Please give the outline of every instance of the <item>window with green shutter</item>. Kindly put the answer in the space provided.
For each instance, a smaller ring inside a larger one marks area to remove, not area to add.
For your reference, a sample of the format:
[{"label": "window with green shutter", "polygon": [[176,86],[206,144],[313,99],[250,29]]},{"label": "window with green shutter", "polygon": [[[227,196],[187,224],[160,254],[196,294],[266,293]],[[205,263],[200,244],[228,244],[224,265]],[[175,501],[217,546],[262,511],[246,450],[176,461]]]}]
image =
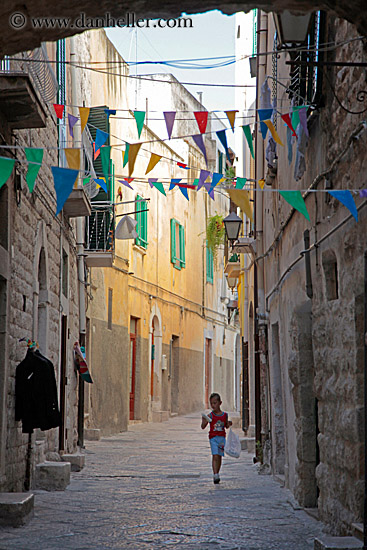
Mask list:
[{"label": "window with green shutter", "polygon": [[214,268],[213,254],[211,249],[206,246],[206,281],[212,284],[213,284]]},{"label": "window with green shutter", "polygon": [[136,214],[135,214],[137,222],[136,231],[138,236],[135,240],[135,244],[144,247],[142,248],[147,248],[148,244],[147,237],[147,201],[143,201],[141,196],[137,194],[136,199]]},{"label": "window with green shutter", "polygon": [[[106,106],[101,106],[99,107],[94,107],[90,108],[90,111],[87,125],[93,140],[95,141],[97,129],[99,129],[109,134],[110,130],[109,118],[104,110],[109,108]],[[92,201],[109,201],[114,202],[114,195],[111,187],[112,181],[112,177],[109,177],[109,181],[107,183],[108,194],[101,188],[97,196],[92,199]],[[97,177],[102,178],[104,177],[101,158],[101,155],[98,156],[93,162],[94,167]],[[110,135],[104,145],[110,145]]]},{"label": "window with green shutter", "polygon": [[184,226],[174,219],[171,219],[170,223],[171,225],[171,262],[175,268],[180,270],[186,266],[185,253],[185,235]]}]

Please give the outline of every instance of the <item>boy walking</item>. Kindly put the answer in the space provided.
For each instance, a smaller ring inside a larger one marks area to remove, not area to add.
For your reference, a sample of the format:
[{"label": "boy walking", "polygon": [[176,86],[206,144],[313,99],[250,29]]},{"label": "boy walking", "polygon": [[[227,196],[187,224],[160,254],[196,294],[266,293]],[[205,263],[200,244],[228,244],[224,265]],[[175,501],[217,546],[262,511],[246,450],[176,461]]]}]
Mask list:
[{"label": "boy walking", "polygon": [[209,439],[211,448],[212,456],[213,480],[214,484],[218,484],[220,480],[219,472],[221,467],[222,459],[224,455],[224,449],[226,433],[225,429],[231,426],[232,422],[228,420],[228,413],[222,411],[220,407],[222,403],[220,395],[217,393],[212,393],[209,398],[209,402],[212,409],[212,412],[207,415],[203,415],[201,426],[204,430],[208,424],[210,424],[209,435]]}]

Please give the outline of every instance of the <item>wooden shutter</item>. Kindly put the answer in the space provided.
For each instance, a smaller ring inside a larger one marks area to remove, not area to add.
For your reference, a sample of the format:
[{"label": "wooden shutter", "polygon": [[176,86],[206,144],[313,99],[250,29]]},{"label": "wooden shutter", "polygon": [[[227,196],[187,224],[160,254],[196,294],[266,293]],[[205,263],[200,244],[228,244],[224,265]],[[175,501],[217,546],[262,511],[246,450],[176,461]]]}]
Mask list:
[{"label": "wooden shutter", "polygon": [[[93,141],[95,141],[97,129],[99,129],[109,134],[110,130],[109,119],[105,111],[109,107],[105,106],[98,107],[91,107],[87,125],[92,137]],[[108,193],[101,189],[96,197],[93,198],[92,201],[109,201],[113,202],[113,198],[111,190],[111,186],[110,182],[107,182]],[[94,167],[97,177],[104,177],[100,154],[93,162]],[[110,137],[109,135],[105,144],[106,145],[110,145]]]},{"label": "wooden shutter", "polygon": [[179,226],[179,236],[180,256],[180,261],[181,267],[185,267],[186,266],[185,255],[185,237],[184,226],[180,225]]},{"label": "wooden shutter", "polygon": [[176,223],[174,219],[170,219],[171,229],[171,261],[175,266],[177,260],[176,253]]}]

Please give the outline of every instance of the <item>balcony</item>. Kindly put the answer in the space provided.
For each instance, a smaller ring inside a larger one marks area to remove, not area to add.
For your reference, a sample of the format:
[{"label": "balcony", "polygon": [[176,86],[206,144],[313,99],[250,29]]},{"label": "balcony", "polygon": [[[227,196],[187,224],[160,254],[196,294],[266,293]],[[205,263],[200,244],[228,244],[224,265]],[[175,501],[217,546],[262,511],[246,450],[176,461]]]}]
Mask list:
[{"label": "balcony", "polygon": [[46,126],[47,113],[45,107],[45,103],[54,101],[58,88],[57,80],[48,60],[46,49],[44,45],[30,52],[24,52],[15,56],[15,58],[7,57],[0,61],[0,108],[11,129],[42,128]]},{"label": "balcony", "polygon": [[256,255],[256,244],[255,240],[251,237],[246,236],[244,237],[239,237],[237,241],[233,244],[232,251],[235,254],[250,254],[254,259]]},{"label": "balcony", "polygon": [[115,236],[114,238],[115,222],[114,205],[109,202],[92,202],[91,209],[91,215],[86,218],[86,237],[85,262],[88,267],[112,267],[114,254]]},{"label": "balcony", "polygon": [[241,267],[239,257],[237,254],[233,254],[229,259],[225,266],[224,272],[227,277],[232,278],[239,278],[241,271]]}]

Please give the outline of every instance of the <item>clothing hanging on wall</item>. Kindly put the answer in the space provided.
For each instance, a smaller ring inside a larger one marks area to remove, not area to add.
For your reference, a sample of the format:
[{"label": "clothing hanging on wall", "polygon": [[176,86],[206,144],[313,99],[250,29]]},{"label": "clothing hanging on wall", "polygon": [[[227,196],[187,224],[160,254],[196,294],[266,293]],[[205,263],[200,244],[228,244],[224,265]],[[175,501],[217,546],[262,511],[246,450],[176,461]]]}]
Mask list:
[{"label": "clothing hanging on wall", "polygon": [[54,367],[51,361],[42,355],[38,350],[34,351],[28,349],[26,356],[22,362],[16,367],[15,402],[15,421],[22,421],[22,433],[32,433],[35,428],[46,430],[60,426],[61,422],[61,417],[58,405],[57,388]]}]

